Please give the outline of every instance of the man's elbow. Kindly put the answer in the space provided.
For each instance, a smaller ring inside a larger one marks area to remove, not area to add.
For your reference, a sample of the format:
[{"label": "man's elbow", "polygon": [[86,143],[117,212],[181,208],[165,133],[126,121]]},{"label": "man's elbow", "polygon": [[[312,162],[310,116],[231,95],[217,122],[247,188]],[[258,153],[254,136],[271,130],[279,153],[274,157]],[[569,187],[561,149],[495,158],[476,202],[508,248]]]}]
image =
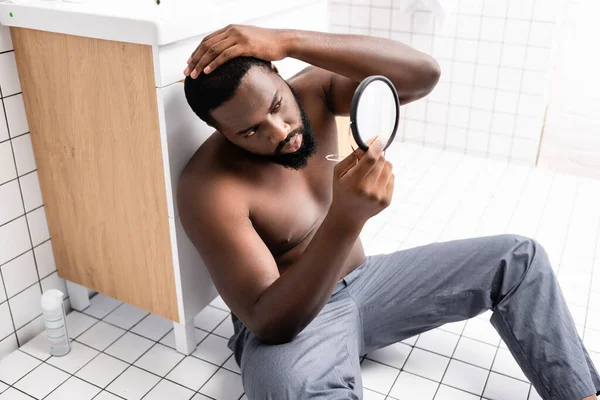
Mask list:
[{"label": "man's elbow", "polygon": [[290,342],[294,339],[295,335],[272,335],[266,334],[268,335],[256,335],[259,340],[265,344],[270,345],[280,345],[285,344]]},{"label": "man's elbow", "polygon": [[400,104],[403,105],[420,99],[430,94],[439,82],[441,74],[441,68],[438,62],[432,57],[425,54],[422,60],[415,69],[411,78],[412,84],[410,89],[405,87],[405,84],[398,83],[396,85],[399,95]]},{"label": "man's elbow", "polygon": [[432,56],[427,56],[423,64],[422,70],[423,78],[423,91],[422,96],[429,94],[436,86],[440,80],[441,72],[441,68],[438,62]]},{"label": "man's elbow", "polygon": [[275,326],[275,324],[266,324],[256,329],[254,333],[257,338],[266,344],[273,345],[278,345],[288,343],[292,341],[298,334],[299,332],[296,328],[281,326]]}]

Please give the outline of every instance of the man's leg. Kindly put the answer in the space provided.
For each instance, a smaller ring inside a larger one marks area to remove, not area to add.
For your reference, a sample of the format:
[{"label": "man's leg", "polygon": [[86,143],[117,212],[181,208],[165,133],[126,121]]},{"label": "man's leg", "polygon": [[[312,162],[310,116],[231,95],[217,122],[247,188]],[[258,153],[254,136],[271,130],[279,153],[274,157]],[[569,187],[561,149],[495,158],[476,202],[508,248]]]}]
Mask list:
[{"label": "man's leg", "polygon": [[544,249],[533,240],[513,235],[498,236],[438,243],[385,255],[372,256],[348,289],[361,311],[365,353],[448,323],[471,318],[487,310],[493,310],[491,321],[524,372],[543,399],[556,400],[579,400],[594,394],[600,389],[600,379],[580,339]]},{"label": "man's leg", "polygon": [[362,400],[362,387],[359,352],[361,327],[357,309],[353,301],[349,296],[344,284],[340,282],[334,294],[315,319],[291,342],[280,345],[268,345],[263,343],[238,321],[234,323],[235,333],[229,342],[229,347],[233,350],[241,370],[244,389],[249,400],[300,400],[307,399],[330,400]]}]

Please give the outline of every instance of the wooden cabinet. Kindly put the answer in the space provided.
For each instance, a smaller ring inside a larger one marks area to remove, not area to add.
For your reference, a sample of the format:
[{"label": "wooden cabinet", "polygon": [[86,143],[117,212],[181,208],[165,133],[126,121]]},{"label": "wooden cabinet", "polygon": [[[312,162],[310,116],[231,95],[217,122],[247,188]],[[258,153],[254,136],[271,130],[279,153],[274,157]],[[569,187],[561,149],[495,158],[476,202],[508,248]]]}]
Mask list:
[{"label": "wooden cabinet", "polygon": [[[175,201],[179,176],[189,159],[213,131],[189,109],[183,93],[182,72],[189,54],[208,32],[171,43],[156,45],[135,43],[13,26],[11,30],[38,172],[59,276],[71,282],[131,304],[173,321],[178,351],[189,355],[195,346],[192,320],[217,294],[200,256],[182,229]],[[306,1],[275,13],[240,22],[261,26],[327,31],[327,1]],[[287,59],[276,63],[285,79],[306,66],[300,61]]]}]

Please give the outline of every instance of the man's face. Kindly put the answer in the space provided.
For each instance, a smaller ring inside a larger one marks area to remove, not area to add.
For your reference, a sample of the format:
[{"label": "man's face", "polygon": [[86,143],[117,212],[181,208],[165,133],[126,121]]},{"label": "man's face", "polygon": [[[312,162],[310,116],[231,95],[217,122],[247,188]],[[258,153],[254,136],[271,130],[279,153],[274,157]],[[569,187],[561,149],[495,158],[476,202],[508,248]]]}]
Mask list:
[{"label": "man's face", "polygon": [[217,123],[219,131],[234,144],[245,150],[257,155],[265,157],[271,161],[289,168],[298,169],[305,167],[309,159],[316,151],[316,143],[309,120],[291,87],[277,74],[260,67],[252,67],[243,78],[236,92],[232,98],[215,109],[211,111],[211,115]]}]

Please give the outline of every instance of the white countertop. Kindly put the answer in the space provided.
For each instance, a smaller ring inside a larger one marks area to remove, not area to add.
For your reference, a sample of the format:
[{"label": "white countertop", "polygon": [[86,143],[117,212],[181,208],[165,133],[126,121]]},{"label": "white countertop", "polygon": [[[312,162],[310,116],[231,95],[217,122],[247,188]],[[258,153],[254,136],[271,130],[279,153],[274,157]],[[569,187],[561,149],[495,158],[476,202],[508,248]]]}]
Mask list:
[{"label": "white countertop", "polygon": [[103,39],[160,46],[208,33],[232,23],[239,23],[302,5],[314,3],[319,0],[162,0],[159,6],[155,0],[86,0],[82,3],[42,0],[0,0],[0,23],[4,25]]}]

